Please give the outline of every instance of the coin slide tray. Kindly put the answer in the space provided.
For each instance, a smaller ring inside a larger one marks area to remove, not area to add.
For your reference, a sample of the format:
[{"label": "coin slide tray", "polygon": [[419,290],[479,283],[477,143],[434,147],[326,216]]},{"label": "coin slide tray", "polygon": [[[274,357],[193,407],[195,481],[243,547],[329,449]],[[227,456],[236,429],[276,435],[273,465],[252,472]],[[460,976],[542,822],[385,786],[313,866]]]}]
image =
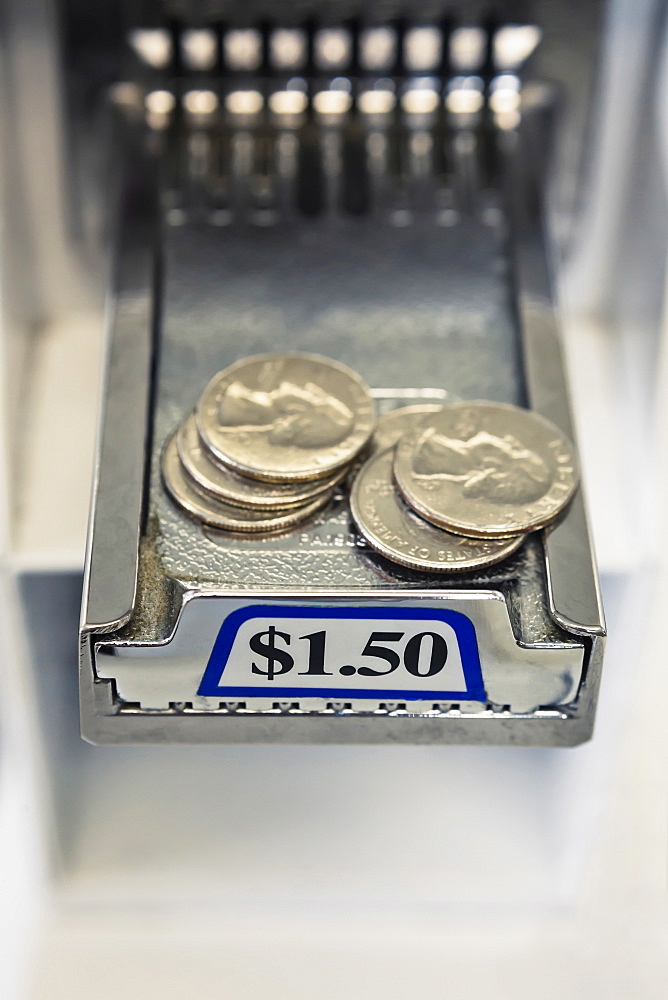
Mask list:
[{"label": "coin slide tray", "polygon": [[174,505],[161,483],[160,456],[165,443],[215,373],[241,358],[269,351],[308,351],[353,367],[371,387],[379,413],[417,403],[483,399],[531,407],[574,438],[542,228],[539,168],[550,111],[535,105],[509,126],[485,111],[460,126],[438,114],[396,112],[391,127],[368,128],[355,113],[322,120],[310,110],[290,131],[261,115],[231,122],[222,104],[203,121],[179,115],[161,131],[124,119],[118,125],[126,153],[127,177],[122,190],[107,378],[82,611],[80,692],[83,736],[94,743],[221,742],[575,745],[591,737],[605,632],[581,491],[555,525],[533,534],[506,561],[476,572],[428,574],[396,566],[366,546],[351,522],[345,483],[324,511],[284,534],[241,537],[202,527]]}]

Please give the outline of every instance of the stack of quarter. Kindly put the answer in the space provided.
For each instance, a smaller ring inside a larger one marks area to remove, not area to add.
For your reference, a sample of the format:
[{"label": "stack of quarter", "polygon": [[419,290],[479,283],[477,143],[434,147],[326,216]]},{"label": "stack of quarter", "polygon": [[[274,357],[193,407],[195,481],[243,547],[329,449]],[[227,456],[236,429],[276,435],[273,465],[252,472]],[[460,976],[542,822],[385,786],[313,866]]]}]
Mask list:
[{"label": "stack of quarter", "polygon": [[231,532],[272,532],[298,525],[325,507],[369,441],[371,454],[356,476],[350,498],[351,513],[360,534],[374,550],[396,563],[425,572],[457,572],[490,566],[516,551],[528,533],[551,523],[567,505],[579,484],[573,446],[555,426],[538,414],[510,405],[482,401],[408,406],[385,414],[377,425],[371,391],[357,374],[340,363],[313,354],[274,353],[245,358],[216,375],[204,389],[194,411],[187,415],[167,442],[162,459],[163,480],[170,495],[183,510],[203,524]]},{"label": "stack of quarter", "polygon": [[337,362],[314,355],[298,353],[274,353],[245,358],[216,375],[205,388],[194,411],[187,415],[165,446],[162,462],[163,482],[177,505],[200,522],[224,530],[239,532],[265,532],[283,530],[301,523],[327,505],[337,485],[345,478],[354,460],[369,442],[376,425],[375,408],[368,387],[356,373]]},{"label": "stack of quarter", "polygon": [[361,534],[372,548],[396,563],[431,573],[471,570],[495,564],[516,550],[529,532],[550,524],[569,503],[579,483],[573,447],[555,425],[537,414],[514,406],[480,401],[453,404],[441,407],[408,407],[382,417],[374,439],[376,451],[359,472],[352,489],[351,512]]}]

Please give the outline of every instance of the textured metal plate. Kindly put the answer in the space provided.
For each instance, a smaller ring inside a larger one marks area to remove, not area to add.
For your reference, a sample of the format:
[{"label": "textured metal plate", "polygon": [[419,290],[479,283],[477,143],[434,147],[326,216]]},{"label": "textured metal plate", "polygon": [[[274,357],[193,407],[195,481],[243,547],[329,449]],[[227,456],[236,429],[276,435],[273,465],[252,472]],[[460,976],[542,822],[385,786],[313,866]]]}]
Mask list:
[{"label": "textured metal plate", "polygon": [[165,495],[159,476],[159,454],[164,440],[194,404],[210,375],[244,355],[283,349],[322,352],[355,368],[376,392],[379,410],[443,396],[444,391],[458,396],[521,403],[524,398],[515,326],[511,317],[500,230],[473,218],[448,229],[427,221],[404,229],[371,225],[368,220],[259,229],[244,225],[226,231],[200,223],[167,230],[162,340],[155,421],[150,511],[156,520],[156,545],[167,574],[189,585],[273,587],[299,580],[302,587],[385,585],[395,572],[384,562],[379,573],[374,559],[359,551],[344,505],[339,503],[299,533],[283,538],[246,540],[204,532],[182,515]]},{"label": "textured metal plate", "polygon": [[[516,554],[490,569],[442,578],[402,568],[368,549],[352,526],[343,488],[332,504],[299,529],[277,536],[241,538],[201,527],[185,516],[165,493],[159,472],[163,443],[192,407],[212,374],[243,356],[266,351],[302,350],[326,354],[358,370],[371,387],[381,413],[403,405],[460,397],[526,404],[527,398],[503,213],[488,203],[438,226],[435,215],[419,215],[406,227],[365,219],[296,220],[262,228],[241,222],[222,228],[181,213],[165,235],[149,473],[135,613],[118,633],[84,642],[82,693],[84,731],[92,740],[253,740],[361,742],[403,741],[573,743],[589,735],[598,676],[599,653],[593,644],[562,630],[551,613],[541,535],[532,535]],[[359,601],[434,596],[456,601],[462,594],[480,592],[480,627],[487,643],[487,677],[492,668],[493,701],[474,710],[448,705],[418,726],[409,713],[388,709],[374,718],[354,704],[334,720],[331,709],[304,704],[285,712],[273,705],[250,705],[241,712],[194,697],[192,678],[201,668],[201,655],[187,654],[187,634],[175,632],[184,606],[201,609],[198,637],[220,625],[219,599],[225,596],[252,603],[265,598],[311,600],[326,591],[329,598],[357,595]],[[492,637],[501,631],[483,613],[490,596],[509,621],[515,639],[502,655],[492,655]]]}]

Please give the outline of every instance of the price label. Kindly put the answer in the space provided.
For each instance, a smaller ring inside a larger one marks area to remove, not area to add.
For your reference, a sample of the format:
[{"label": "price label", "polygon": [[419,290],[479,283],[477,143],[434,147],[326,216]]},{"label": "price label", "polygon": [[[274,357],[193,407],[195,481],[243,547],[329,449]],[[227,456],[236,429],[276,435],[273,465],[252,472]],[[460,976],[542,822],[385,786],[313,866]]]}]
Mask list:
[{"label": "price label", "polygon": [[284,699],[319,697],[330,699],[439,700],[485,700],[475,629],[471,621],[463,613],[439,608],[383,608],[264,606],[257,605],[235,610],[223,621],[197,695],[233,699],[256,696]]}]

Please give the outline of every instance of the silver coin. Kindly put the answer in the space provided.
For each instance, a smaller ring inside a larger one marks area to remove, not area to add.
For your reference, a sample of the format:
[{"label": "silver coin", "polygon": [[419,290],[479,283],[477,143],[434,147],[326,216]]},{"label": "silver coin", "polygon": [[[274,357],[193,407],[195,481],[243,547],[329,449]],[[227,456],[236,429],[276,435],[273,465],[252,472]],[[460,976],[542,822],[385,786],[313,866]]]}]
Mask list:
[{"label": "silver coin", "polygon": [[286,511],[273,512],[240,508],[211,498],[205,498],[191,483],[179,459],[176,435],[172,435],[164,450],[162,460],[162,473],[165,487],[178,505],[198,520],[216,528],[239,532],[253,532],[274,531],[292,526],[300,523],[324,507],[331,497],[331,492],[323,494],[306,504]]},{"label": "silver coin", "polygon": [[443,528],[472,537],[504,537],[542,527],[552,521],[571,499],[579,482],[574,448],[557,427],[540,415],[511,405],[486,402],[456,403],[429,417],[425,424],[403,437],[397,446],[394,467],[395,479],[404,498],[425,519]]},{"label": "silver coin", "polygon": [[181,425],[177,432],[177,447],[182,464],[197,487],[215,498],[236,506],[268,510],[286,509],[302,505],[336,486],[347,474],[347,466],[325,479],[301,483],[276,484],[263,482],[238,475],[227,468],[215,464],[204,448],[198,432],[195,415],[191,413]]},{"label": "silver coin", "polygon": [[380,416],[372,442],[374,451],[384,450],[395,445],[404,434],[420,426],[426,417],[442,409],[442,404],[419,404],[398,408]]},{"label": "silver coin", "polygon": [[418,516],[398,495],[392,477],[393,449],[389,449],[370,458],[357,476],[351,494],[351,512],[360,532],[371,547],[390,560],[410,568],[432,572],[459,572],[488,566],[500,561],[518,548],[525,536],[516,536],[510,539],[482,539],[459,536],[435,527]]},{"label": "silver coin", "polygon": [[201,438],[216,459],[241,474],[268,482],[292,482],[324,478],[351,462],[371,437],[375,426],[375,407],[368,388],[358,375],[343,365],[315,355],[289,353],[260,355],[242,360],[216,375],[205,388],[197,407],[197,423]]}]

